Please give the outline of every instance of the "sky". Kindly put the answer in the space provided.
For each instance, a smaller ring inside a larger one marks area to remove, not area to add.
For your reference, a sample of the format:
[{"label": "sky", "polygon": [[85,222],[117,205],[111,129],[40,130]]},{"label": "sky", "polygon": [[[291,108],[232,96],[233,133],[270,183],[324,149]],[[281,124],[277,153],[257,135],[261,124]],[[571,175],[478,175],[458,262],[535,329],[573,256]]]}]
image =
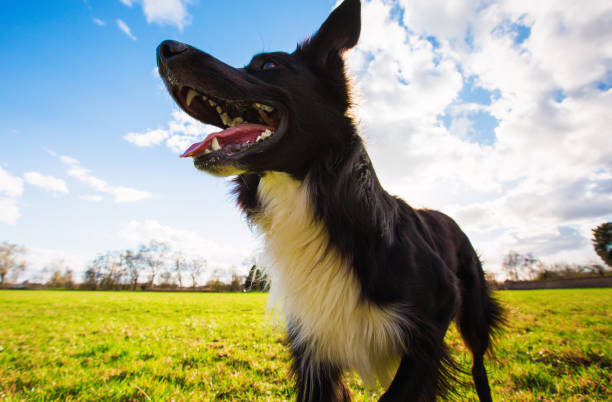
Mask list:
[{"label": "sky", "polygon": [[[413,206],[438,209],[452,216],[466,231],[490,272],[498,272],[503,257],[509,250],[533,254],[544,262],[601,263],[590,243],[591,228],[612,218],[612,5],[609,1],[589,0],[588,7],[568,0],[523,1],[363,0],[361,41],[345,58],[354,87],[358,125],[384,187]],[[244,272],[247,263],[261,248],[259,236],[250,230],[230,197],[228,181],[196,171],[190,160],[181,160],[178,154],[213,130],[181,113],[166,92],[156,70],[155,49],[163,39],[174,39],[193,45],[236,67],[246,65],[253,54],[264,51],[293,51],[298,42],[315,32],[335,5],[335,0],[297,1],[124,0],[61,0],[54,2],[15,2],[0,12],[0,44],[5,53],[0,68],[0,240],[25,246],[30,269],[21,279],[45,279],[52,263],[63,259],[79,276],[97,253],[137,247],[154,239],[168,242],[172,247],[207,258],[210,269]]]}]

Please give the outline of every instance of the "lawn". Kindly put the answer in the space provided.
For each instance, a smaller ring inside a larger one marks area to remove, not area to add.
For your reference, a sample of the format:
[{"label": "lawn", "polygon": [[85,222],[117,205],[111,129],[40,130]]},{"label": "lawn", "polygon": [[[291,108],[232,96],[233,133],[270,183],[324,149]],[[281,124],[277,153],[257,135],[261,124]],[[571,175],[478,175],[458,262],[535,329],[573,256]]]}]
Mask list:
[{"label": "lawn", "polygon": [[[270,323],[265,314],[266,294],[237,294],[23,291],[0,291],[0,400],[216,400],[271,401],[292,399],[294,395],[288,373],[289,357],[281,328]],[[612,400],[612,289],[575,290],[504,291],[496,293],[509,309],[510,326],[499,340],[495,361],[489,358],[488,367],[495,400],[518,401],[543,400]],[[462,367],[469,368],[469,359],[454,328],[446,338]],[[357,377],[350,375],[348,379],[355,401],[375,400],[379,393],[364,389]],[[475,395],[468,377],[463,377],[466,383],[457,387],[457,400],[475,400]]]}]

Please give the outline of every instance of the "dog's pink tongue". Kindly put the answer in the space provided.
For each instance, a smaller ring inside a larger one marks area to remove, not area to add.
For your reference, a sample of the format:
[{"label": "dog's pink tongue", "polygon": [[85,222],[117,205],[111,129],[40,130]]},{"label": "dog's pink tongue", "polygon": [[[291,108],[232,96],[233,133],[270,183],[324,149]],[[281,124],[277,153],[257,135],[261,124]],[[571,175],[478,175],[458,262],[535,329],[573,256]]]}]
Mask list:
[{"label": "dog's pink tongue", "polygon": [[238,143],[255,142],[259,136],[267,130],[274,131],[274,127],[255,124],[243,124],[238,126],[232,127],[217,133],[213,133],[208,136],[201,142],[196,143],[190,146],[180,157],[196,157],[204,153],[212,145],[213,139],[217,139],[218,146],[222,148],[225,145],[232,143]]}]

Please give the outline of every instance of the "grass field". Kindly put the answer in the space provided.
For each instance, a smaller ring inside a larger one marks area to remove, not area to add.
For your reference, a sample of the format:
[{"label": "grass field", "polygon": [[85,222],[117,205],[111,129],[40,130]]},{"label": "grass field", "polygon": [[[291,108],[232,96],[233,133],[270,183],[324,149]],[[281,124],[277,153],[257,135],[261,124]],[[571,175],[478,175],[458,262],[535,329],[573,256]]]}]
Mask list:
[{"label": "grass field", "polygon": [[[265,294],[122,293],[114,292],[7,291],[0,291],[0,400],[216,400],[271,401],[293,399],[292,384],[288,377],[289,357],[281,329],[265,323]],[[495,360],[489,359],[488,368],[495,400],[518,401],[545,400],[553,401],[612,400],[612,289],[587,290],[511,291],[498,292],[498,297],[508,306],[511,325],[499,341]],[[454,328],[447,338],[456,358],[466,369],[470,360]],[[355,401],[375,400],[378,393],[364,390],[356,376],[349,376],[349,382]],[[475,400],[473,387],[464,376],[466,383],[458,386],[458,400]]]}]

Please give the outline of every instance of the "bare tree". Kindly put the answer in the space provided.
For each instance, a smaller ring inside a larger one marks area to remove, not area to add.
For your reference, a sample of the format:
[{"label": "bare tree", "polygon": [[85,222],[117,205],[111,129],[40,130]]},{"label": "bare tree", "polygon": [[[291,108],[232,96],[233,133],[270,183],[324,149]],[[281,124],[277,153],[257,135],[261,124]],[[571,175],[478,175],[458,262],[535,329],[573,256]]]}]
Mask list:
[{"label": "bare tree", "polygon": [[221,273],[222,273],[221,269],[217,268],[218,269],[214,269],[208,280],[205,285],[208,288],[214,291],[219,292],[224,290],[224,289],[227,285],[222,282],[221,279]]},{"label": "bare tree", "polygon": [[74,289],[75,285],[73,277],[74,276],[73,271],[71,268],[67,267],[66,268],[64,272],[64,276],[65,288],[68,289]]},{"label": "bare tree", "polygon": [[160,276],[161,282],[159,283],[159,287],[164,288],[174,288],[176,285],[174,281],[173,275],[172,272],[168,270],[165,270],[161,272]]},{"label": "bare tree", "polygon": [[523,271],[527,273],[529,280],[533,280],[536,278],[538,271],[541,267],[542,263],[535,257],[534,257],[533,253],[530,252],[522,256],[522,262],[521,267]]},{"label": "bare tree", "polygon": [[120,253],[111,251],[109,251],[104,254],[100,254],[92,261],[91,265],[100,276],[99,287],[106,289],[115,289],[119,288],[126,273],[126,269],[123,265]]},{"label": "bare tree", "polygon": [[206,260],[202,259],[199,257],[193,256],[190,260],[187,266],[189,270],[192,281],[192,288],[196,289],[197,285],[197,281],[200,275],[205,268],[207,264]]},{"label": "bare tree", "polygon": [[73,272],[71,268],[65,264],[64,260],[60,259],[52,262],[47,268],[48,270],[52,271],[52,275],[46,285],[47,286],[53,288],[70,289],[74,288]]},{"label": "bare tree", "polygon": [[179,286],[179,289],[183,287],[182,275],[182,271],[185,270],[187,262],[185,257],[179,252],[178,252],[174,254],[173,258],[174,266]]},{"label": "bare tree", "polygon": [[169,247],[165,243],[153,240],[147,245],[142,245],[139,251],[145,264],[150,269],[149,282],[149,288],[153,288],[156,277],[159,274],[160,270],[164,264],[164,261],[169,250]]},{"label": "bare tree", "polygon": [[123,264],[126,268],[132,290],[135,290],[138,284],[141,267],[142,258],[140,253],[135,253],[130,250],[126,250],[121,253],[121,257]]},{"label": "bare tree", "polygon": [[6,285],[8,275],[10,274],[15,282],[21,272],[25,271],[27,264],[21,258],[26,252],[26,248],[4,242],[0,246],[0,287]]},{"label": "bare tree", "polygon": [[503,260],[502,265],[502,270],[505,272],[508,279],[516,281],[519,277],[518,270],[521,264],[521,257],[519,253],[513,250],[510,250]]},{"label": "bare tree", "polygon": [[518,281],[524,271],[529,279],[535,279],[538,273],[538,269],[541,265],[541,263],[531,252],[523,255],[513,250],[510,250],[503,260],[502,265],[502,269],[506,274],[508,279]]},{"label": "bare tree", "polygon": [[232,272],[232,277],[231,282],[229,286],[229,291],[236,292],[241,291],[245,288],[243,286],[245,279],[243,276],[239,276],[236,272]]},{"label": "bare tree", "polygon": [[87,289],[94,290],[98,288],[101,280],[101,276],[100,267],[92,263],[88,265],[88,267],[84,275],[83,287]]}]

